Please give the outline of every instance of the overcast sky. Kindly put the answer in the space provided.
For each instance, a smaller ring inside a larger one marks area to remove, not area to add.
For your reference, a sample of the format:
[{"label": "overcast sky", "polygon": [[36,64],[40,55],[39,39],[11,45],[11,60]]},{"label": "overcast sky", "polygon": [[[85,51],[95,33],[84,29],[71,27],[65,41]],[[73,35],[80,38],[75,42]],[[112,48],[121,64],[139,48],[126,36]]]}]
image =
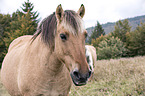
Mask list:
[{"label": "overcast sky", "polygon": [[[143,15],[145,15],[145,0],[30,0],[34,5],[34,10],[39,12],[41,14],[39,15],[42,19],[46,17],[56,10],[56,7],[61,3],[64,10],[69,9],[77,11],[80,8],[81,4],[84,4],[86,11],[85,15],[83,19],[85,22],[85,28],[95,26],[97,21],[98,21],[102,24],[109,22],[114,22],[119,20],[120,19],[128,18]],[[20,9],[20,5],[21,7],[25,0],[0,0],[0,13],[4,13],[5,14],[9,13],[10,14],[18,9]]]}]

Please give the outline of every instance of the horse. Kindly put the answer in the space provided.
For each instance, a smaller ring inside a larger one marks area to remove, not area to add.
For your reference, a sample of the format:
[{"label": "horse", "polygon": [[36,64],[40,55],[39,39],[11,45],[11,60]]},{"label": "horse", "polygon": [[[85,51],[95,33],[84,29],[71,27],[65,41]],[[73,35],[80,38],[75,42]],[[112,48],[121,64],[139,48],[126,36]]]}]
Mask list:
[{"label": "horse", "polygon": [[85,55],[85,39],[87,32],[84,27],[84,24],[82,19],[85,13],[85,8],[83,3],[77,12],[70,10],[63,10],[61,4],[57,6],[56,11],[43,20],[38,27],[36,33],[33,35],[27,35],[19,37],[12,42],[9,47],[8,52],[5,57],[2,64],[1,75],[1,80],[8,92],[12,96],[68,96],[72,84],[77,86],[81,86],[87,84],[88,80],[92,73],[88,65]]},{"label": "horse", "polygon": [[[91,77],[93,76],[95,64],[96,64],[97,57],[96,52],[96,48],[94,46],[90,45],[85,45],[85,48],[86,52],[85,50],[86,56],[86,58],[89,66],[92,72],[92,76]],[[89,82],[91,79],[90,77]]]}]

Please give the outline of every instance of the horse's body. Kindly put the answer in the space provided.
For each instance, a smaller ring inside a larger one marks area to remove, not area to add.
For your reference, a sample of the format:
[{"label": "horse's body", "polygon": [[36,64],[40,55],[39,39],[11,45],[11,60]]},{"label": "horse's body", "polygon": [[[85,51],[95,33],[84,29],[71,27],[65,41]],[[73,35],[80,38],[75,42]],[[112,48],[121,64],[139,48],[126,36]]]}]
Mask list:
[{"label": "horse's body", "polygon": [[[84,44],[85,38],[84,30],[85,29],[81,28],[81,23],[76,20],[81,20],[81,16],[82,18],[84,14],[84,6],[83,6],[79,9],[78,14],[73,11],[63,11],[61,5],[59,5],[55,13],[44,20],[40,26],[39,31],[33,36],[29,35],[20,37],[14,40],[10,45],[7,55],[6,55],[2,64],[1,76],[2,82],[10,94],[10,95],[15,96],[67,96],[69,93],[71,86],[73,80],[74,84],[80,86],[86,84],[87,81],[91,74],[90,71],[87,61],[85,57],[85,42]],[[55,28],[52,28],[55,26],[50,26],[55,23],[58,26]],[[74,26],[70,26],[71,22],[73,22]],[[72,13],[76,17],[71,17]],[[52,32],[48,31],[47,28],[51,30]],[[78,30],[78,33],[75,33],[76,30]],[[74,22],[74,20],[77,24],[76,26]],[[68,14],[70,17],[67,17]],[[46,24],[49,23],[51,24]]]},{"label": "horse's body", "polygon": [[87,61],[89,65],[91,70],[92,70],[92,74],[94,71],[94,67],[96,63],[97,57],[96,52],[96,48],[93,46],[89,45],[85,45],[86,53],[86,55]]}]

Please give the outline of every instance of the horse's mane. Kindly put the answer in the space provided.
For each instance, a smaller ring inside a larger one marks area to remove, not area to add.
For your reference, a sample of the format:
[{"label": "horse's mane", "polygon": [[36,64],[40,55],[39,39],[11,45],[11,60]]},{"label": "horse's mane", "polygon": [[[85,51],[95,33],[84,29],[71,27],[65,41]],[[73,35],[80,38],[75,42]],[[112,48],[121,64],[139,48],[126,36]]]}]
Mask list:
[{"label": "horse's mane", "polygon": [[[54,39],[57,29],[57,22],[55,12],[52,12],[54,13],[50,15],[42,21],[38,27],[36,32],[33,36],[32,40],[34,41],[36,39],[39,34],[41,34],[41,38],[44,42],[45,43],[50,45],[48,46],[54,48]],[[80,27],[80,21],[76,18],[78,18],[78,14],[75,12],[71,10],[65,10],[64,13],[64,18],[63,18],[67,23],[67,24],[71,25],[74,30],[76,31],[74,31],[75,33],[73,34],[77,34]]]}]

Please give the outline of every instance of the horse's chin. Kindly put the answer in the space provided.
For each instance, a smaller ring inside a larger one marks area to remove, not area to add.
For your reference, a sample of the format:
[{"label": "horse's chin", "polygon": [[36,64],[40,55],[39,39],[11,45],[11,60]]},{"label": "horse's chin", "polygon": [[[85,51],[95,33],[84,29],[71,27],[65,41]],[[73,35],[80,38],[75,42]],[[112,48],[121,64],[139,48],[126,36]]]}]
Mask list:
[{"label": "horse's chin", "polygon": [[77,86],[81,86],[86,85],[87,81],[83,81],[76,78],[71,74],[70,73],[73,83]]}]

